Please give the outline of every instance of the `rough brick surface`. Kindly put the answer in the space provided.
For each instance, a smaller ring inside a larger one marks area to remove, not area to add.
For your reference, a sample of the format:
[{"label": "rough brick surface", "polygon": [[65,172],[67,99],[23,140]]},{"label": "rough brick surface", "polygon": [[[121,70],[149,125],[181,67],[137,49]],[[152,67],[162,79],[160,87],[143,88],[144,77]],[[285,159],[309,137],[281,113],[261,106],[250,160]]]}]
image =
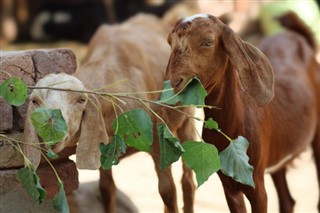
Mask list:
[{"label": "rough brick surface", "polygon": [[[52,198],[48,197],[46,199],[41,205],[36,205],[35,201],[31,197],[17,180],[16,177],[17,170],[0,170],[0,212],[21,213],[21,212],[44,213],[42,212],[50,213],[54,213],[58,212],[52,207]],[[65,183],[64,186],[66,193],[70,192],[71,187],[69,186],[70,182],[71,178],[69,178],[70,180],[66,180],[64,176],[60,175],[61,179]],[[47,174],[43,177],[39,177],[43,179],[49,177],[52,181],[51,174]],[[70,185],[74,188],[74,183]],[[72,168],[74,167],[69,167]]]},{"label": "rough brick surface", "polygon": [[[19,151],[15,148],[5,139],[0,137],[0,170],[2,169],[19,168],[24,166],[24,161],[22,156]],[[68,147],[58,154],[60,156],[56,159],[52,160],[55,164],[57,164],[61,162],[69,162],[68,157],[74,154],[75,154],[76,147]],[[20,141],[23,141],[23,132],[12,132],[14,133],[6,134],[7,137]],[[46,159],[42,158],[41,160],[41,164],[47,163]],[[23,146],[21,143],[20,146],[23,150]]]},{"label": "rough brick surface", "polygon": [[10,104],[9,104],[1,98],[0,99],[0,131],[7,131],[12,129],[13,127],[13,117],[12,108]]},{"label": "rough brick surface", "polygon": [[[35,82],[35,76],[33,60],[31,55],[26,52],[18,52],[15,54],[0,54],[0,69],[3,71],[7,72],[12,76],[18,77],[22,79],[27,85],[33,85]],[[7,80],[8,76],[6,73],[0,72],[0,83],[2,83],[6,78]]]},{"label": "rough brick surface", "polygon": [[[20,152],[15,148],[6,140],[2,138],[0,138],[0,170],[3,169],[16,168],[24,166],[24,163],[23,158]],[[17,140],[22,140],[23,136],[23,133],[21,132],[17,132],[9,134],[6,136]],[[21,144],[20,145],[22,148]]]},{"label": "rough brick surface", "polygon": [[18,106],[13,106],[13,121],[14,119],[13,128],[14,130],[23,131],[24,129],[26,116],[28,108],[28,99],[27,97],[26,103],[21,106],[17,107]]},{"label": "rough brick surface", "polygon": [[50,73],[55,73],[64,72],[70,74],[74,73],[74,70],[75,72],[77,66],[76,62],[76,58],[74,54],[71,50],[67,49],[56,49],[52,50],[40,50],[32,51],[30,52],[34,61],[37,73],[37,80]]}]

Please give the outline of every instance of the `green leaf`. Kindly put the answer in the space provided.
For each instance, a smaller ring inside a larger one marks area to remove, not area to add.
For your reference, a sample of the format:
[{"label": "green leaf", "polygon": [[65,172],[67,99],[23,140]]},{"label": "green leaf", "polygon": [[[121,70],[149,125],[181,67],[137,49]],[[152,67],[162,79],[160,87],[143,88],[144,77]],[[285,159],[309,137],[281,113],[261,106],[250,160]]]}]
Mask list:
[{"label": "green leaf", "polygon": [[151,119],[148,113],[141,109],[136,109],[131,111],[126,112],[118,116],[116,120],[112,122],[112,127],[117,135],[124,140],[127,145],[135,148],[141,151],[145,151],[147,152],[151,150],[151,146],[153,142],[153,138],[152,123]]},{"label": "green leaf", "polygon": [[46,145],[50,146],[59,142],[64,139],[66,132],[67,134],[67,125],[61,113],[61,109],[36,108],[38,109],[35,109],[31,116],[31,121],[35,129],[39,136],[43,139],[46,144]]},{"label": "green leaf", "polygon": [[0,85],[0,96],[2,96],[6,101],[12,105],[16,106],[20,106],[25,103],[27,96],[27,88],[26,84],[19,78],[13,77],[8,79]]},{"label": "green leaf", "polygon": [[253,180],[253,168],[249,163],[249,158],[246,153],[249,144],[246,138],[239,136],[238,138],[232,141],[228,147],[219,154],[221,159],[221,171],[226,175],[231,177],[235,180],[243,184],[249,185],[250,186],[255,187],[255,184]]},{"label": "green leaf", "polygon": [[55,196],[53,199],[52,204],[54,208],[55,209],[61,213],[69,213],[69,209],[66,196],[64,189],[63,183],[59,180],[58,183],[59,191]]},{"label": "green leaf", "polygon": [[118,135],[114,135],[113,139],[112,140],[109,144],[105,144],[101,143],[100,146],[100,153],[101,153],[100,157],[101,167],[106,170],[106,169],[110,169],[113,165],[117,165],[119,162],[119,158],[121,155],[126,153],[126,145],[124,141]]},{"label": "green leaf", "polygon": [[44,200],[46,197],[46,192],[43,188],[40,183],[40,180],[35,171],[33,167],[24,167],[26,168],[19,169],[16,175],[16,177],[26,190],[29,195],[34,199],[37,204],[41,204]]},{"label": "green leaf", "polygon": [[182,145],[185,150],[185,151],[182,155],[182,157],[187,166],[195,172],[198,185],[198,187],[208,180],[208,179],[211,175],[219,170],[221,166],[218,151],[214,145],[203,142],[190,141],[182,144]]},{"label": "green leaf", "polygon": [[171,86],[170,81],[170,80],[165,81],[164,84],[164,92],[162,92],[161,96],[159,101],[170,105],[174,105],[180,102],[181,104],[186,105],[192,105],[201,106],[205,105],[205,104],[204,100],[207,95],[207,93],[205,89],[201,83],[199,79],[194,77],[190,81],[187,85],[185,89],[180,93],[175,94]]},{"label": "green leaf", "polygon": [[55,152],[53,152],[50,146],[47,146],[47,156],[52,159],[55,159],[59,157]]},{"label": "green leaf", "polygon": [[219,128],[218,123],[211,118],[209,118],[206,122],[205,120],[204,126],[205,128],[210,129],[219,130]]},{"label": "green leaf", "polygon": [[160,143],[160,168],[163,169],[165,168],[174,162],[177,161],[184,151],[184,150],[179,141],[172,133],[166,124],[162,123],[163,124],[158,124],[157,127],[158,135]]}]

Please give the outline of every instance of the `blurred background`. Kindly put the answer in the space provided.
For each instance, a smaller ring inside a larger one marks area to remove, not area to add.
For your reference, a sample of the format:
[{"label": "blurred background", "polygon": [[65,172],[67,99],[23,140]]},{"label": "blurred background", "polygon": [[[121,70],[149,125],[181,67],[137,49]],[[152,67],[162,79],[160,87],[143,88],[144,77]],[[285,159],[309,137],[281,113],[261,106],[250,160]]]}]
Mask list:
[{"label": "blurred background", "polygon": [[[242,38],[256,45],[262,38],[279,32],[283,30],[274,18],[288,10],[294,10],[309,26],[320,44],[320,23],[319,0],[279,0],[275,1],[265,0],[165,0],[43,0],[0,0],[0,50],[4,51],[51,48],[71,48],[76,55],[80,65],[85,54],[88,42],[98,27],[102,24],[115,24],[123,22],[137,13],[151,13],[161,18],[171,12],[176,18],[197,13],[208,13],[222,18],[227,21],[232,28],[240,34]],[[163,212],[163,205],[157,190],[157,180],[151,158],[145,153],[138,153],[122,161],[114,170],[115,181],[119,189],[125,194],[124,198],[128,203],[132,201],[139,212]],[[315,169],[309,149],[294,162],[288,174],[289,183],[293,196],[297,200],[296,212],[317,212],[318,189]],[[98,171],[81,170],[79,174],[81,184],[79,189],[68,197],[73,212],[91,212],[98,213],[102,211],[98,190]],[[195,212],[228,212],[227,206],[219,179],[214,174],[207,182],[198,189],[196,196]],[[274,187],[270,177],[266,174],[266,181],[269,200],[269,212],[278,212],[278,203]],[[179,195],[179,204],[182,209],[181,188],[180,184],[181,170],[181,162],[173,164],[174,175]],[[318,59],[320,62],[320,54],[318,53]]]},{"label": "blurred background", "polygon": [[[269,35],[281,31],[280,27],[273,18],[288,10],[292,10],[298,13],[301,18],[311,27],[316,37],[320,40],[319,13],[319,0],[278,0],[274,1],[268,0],[255,1],[245,0],[67,0],[0,0],[0,39],[1,49],[10,48],[10,44],[20,44],[28,42],[44,43],[60,41],[71,41],[86,44],[99,26],[105,23],[111,24],[120,23],[126,20],[137,13],[150,13],[162,18],[168,11],[179,11],[182,15],[196,13],[209,13],[216,16],[220,16],[224,14],[229,14],[231,25],[235,30],[247,30],[245,33]],[[184,9],[183,13],[177,9],[179,7]]]}]

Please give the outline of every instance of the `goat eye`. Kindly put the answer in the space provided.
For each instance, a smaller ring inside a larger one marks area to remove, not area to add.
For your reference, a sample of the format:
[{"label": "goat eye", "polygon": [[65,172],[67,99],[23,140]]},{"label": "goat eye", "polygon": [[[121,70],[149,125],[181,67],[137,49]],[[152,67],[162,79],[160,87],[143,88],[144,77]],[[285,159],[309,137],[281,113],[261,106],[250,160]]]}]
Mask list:
[{"label": "goat eye", "polygon": [[39,105],[39,103],[37,99],[32,99],[31,101],[33,105]]},{"label": "goat eye", "polygon": [[85,97],[81,97],[78,99],[78,103],[82,104],[83,103],[87,100],[86,99]]},{"label": "goat eye", "polygon": [[204,46],[208,47],[213,46],[213,42],[214,43],[212,39],[206,39],[202,42],[202,46]]}]

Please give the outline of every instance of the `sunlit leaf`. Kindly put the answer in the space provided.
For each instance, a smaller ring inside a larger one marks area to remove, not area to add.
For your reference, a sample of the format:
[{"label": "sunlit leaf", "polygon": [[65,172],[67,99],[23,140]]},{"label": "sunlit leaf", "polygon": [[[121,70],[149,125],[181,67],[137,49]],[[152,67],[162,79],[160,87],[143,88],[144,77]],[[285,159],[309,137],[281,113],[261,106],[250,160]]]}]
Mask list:
[{"label": "sunlit leaf", "polygon": [[67,132],[67,125],[61,113],[61,109],[36,108],[38,109],[35,109],[31,116],[31,121],[35,129],[39,136],[43,139],[46,144],[50,146],[61,141],[65,136]]},{"label": "sunlit leaf", "polygon": [[19,78],[13,77],[8,79],[0,85],[0,97],[1,95],[4,99],[5,100],[12,105],[16,106],[20,106],[25,103],[27,96],[27,88],[26,84]]},{"label": "sunlit leaf", "polygon": [[221,159],[221,171],[226,175],[231,177],[235,180],[243,184],[249,185],[250,186],[255,187],[255,184],[253,180],[253,168],[249,163],[249,158],[246,153],[249,144],[245,137],[239,136],[238,138],[232,141],[228,147],[219,154]]},{"label": "sunlit leaf", "polygon": [[198,185],[198,187],[208,180],[208,179],[211,175],[219,170],[221,166],[218,151],[214,145],[203,142],[201,142],[189,141],[182,144],[182,145],[185,150],[185,151],[182,155],[182,157],[187,166],[195,172]]},{"label": "sunlit leaf", "polygon": [[32,167],[24,167],[26,168],[19,169],[16,175],[16,176],[19,181],[23,186],[26,190],[29,195],[35,200],[37,204],[41,204],[43,202],[46,197],[46,192],[43,188],[40,183],[40,180],[35,171]]},{"label": "sunlit leaf", "polygon": [[178,103],[180,103],[184,105],[198,105],[202,106],[205,105],[204,100],[207,95],[207,93],[205,89],[198,78],[193,78],[188,84],[185,89],[181,93],[175,94],[171,87],[170,80],[165,81],[164,84],[164,92],[162,92],[161,96],[159,101],[170,105],[174,105]]},{"label": "sunlit leaf", "polygon": [[61,213],[69,213],[69,209],[65,192],[63,184],[61,181],[58,181],[59,192],[57,193],[53,199],[52,204],[54,208],[55,209]]},{"label": "sunlit leaf", "polygon": [[209,118],[206,122],[205,120],[204,126],[205,128],[210,129],[218,130],[219,129],[218,124],[218,123],[211,118]]},{"label": "sunlit leaf", "polygon": [[101,156],[100,154],[101,167],[104,169],[110,169],[113,165],[117,165],[119,162],[119,158],[121,155],[126,153],[126,145],[124,141],[119,136],[115,135],[112,140],[109,144],[105,144],[101,143],[100,146],[100,150]]},{"label": "sunlit leaf", "polygon": [[151,150],[151,146],[153,142],[153,138],[152,123],[151,119],[148,113],[141,109],[137,109],[130,111],[126,112],[118,116],[116,120],[112,124],[112,128],[116,131],[116,135],[123,139],[127,145],[135,148],[141,151],[145,151],[147,152]]},{"label": "sunlit leaf", "polygon": [[160,143],[160,168],[163,169],[170,165],[174,162],[177,161],[184,151],[184,150],[179,141],[172,133],[166,124],[162,123],[163,124],[158,124],[157,129],[158,131],[158,135]]}]

